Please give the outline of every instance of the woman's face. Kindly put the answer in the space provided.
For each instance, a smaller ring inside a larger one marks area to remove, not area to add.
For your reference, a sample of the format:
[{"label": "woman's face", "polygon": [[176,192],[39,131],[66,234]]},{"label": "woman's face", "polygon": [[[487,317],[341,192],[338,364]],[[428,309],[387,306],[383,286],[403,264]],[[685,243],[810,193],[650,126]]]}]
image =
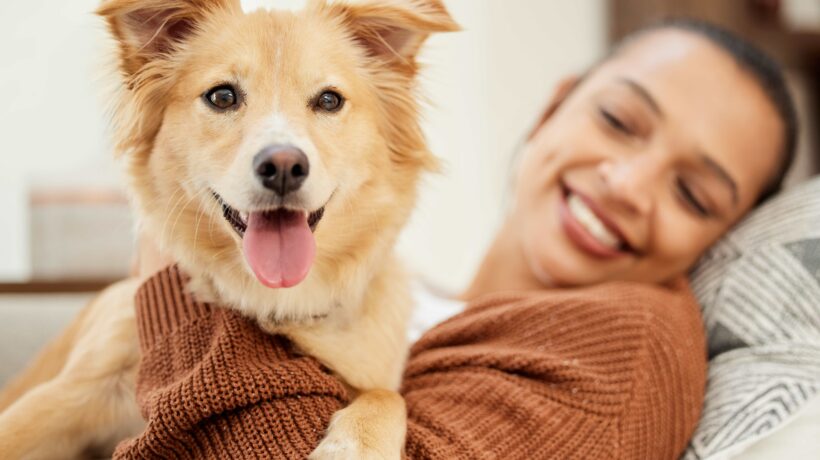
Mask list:
[{"label": "woman's face", "polygon": [[603,64],[568,94],[558,94],[559,106],[539,125],[525,149],[516,186],[516,201],[508,223],[532,272],[543,284],[565,286],[586,285],[615,279],[659,283],[685,272],[701,254],[751,208],[779,165],[783,142],[783,127],[774,107],[756,81],[724,51],[693,33],[670,29],[648,33]]}]

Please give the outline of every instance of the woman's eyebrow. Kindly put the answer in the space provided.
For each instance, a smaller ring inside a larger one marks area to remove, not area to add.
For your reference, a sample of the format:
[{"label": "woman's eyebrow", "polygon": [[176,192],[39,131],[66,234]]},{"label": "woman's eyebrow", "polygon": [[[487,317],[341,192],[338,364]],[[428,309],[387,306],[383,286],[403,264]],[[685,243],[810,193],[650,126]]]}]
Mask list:
[{"label": "woman's eyebrow", "polygon": [[664,114],[655,97],[650,93],[648,89],[636,81],[625,77],[618,80],[629,88],[638,96],[647,103],[654,113],[655,112],[660,118],[664,118]]},{"label": "woman's eyebrow", "polygon": [[736,183],[729,173],[719,164],[708,155],[702,152],[699,156],[703,164],[710,170],[723,182],[729,187],[732,193],[733,206],[736,206],[738,202],[738,188]]}]

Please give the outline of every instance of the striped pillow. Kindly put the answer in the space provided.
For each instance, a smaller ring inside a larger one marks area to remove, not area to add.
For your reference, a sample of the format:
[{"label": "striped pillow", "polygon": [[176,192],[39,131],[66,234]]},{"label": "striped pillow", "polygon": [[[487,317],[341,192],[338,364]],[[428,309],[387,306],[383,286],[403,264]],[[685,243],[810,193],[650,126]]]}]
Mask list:
[{"label": "striped pillow", "polygon": [[709,379],[702,419],[685,455],[685,460],[727,458],[782,427],[820,395],[820,177],[784,193],[755,212],[709,251],[692,273],[693,288],[702,305],[709,341]]}]

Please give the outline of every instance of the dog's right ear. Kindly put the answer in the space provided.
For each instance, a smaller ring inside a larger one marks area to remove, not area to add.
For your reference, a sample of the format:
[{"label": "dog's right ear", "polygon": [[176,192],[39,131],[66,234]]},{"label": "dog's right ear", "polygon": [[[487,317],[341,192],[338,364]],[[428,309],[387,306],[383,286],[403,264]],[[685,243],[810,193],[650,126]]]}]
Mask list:
[{"label": "dog's right ear", "polygon": [[134,75],[148,62],[171,55],[184,41],[197,31],[199,23],[218,10],[237,10],[241,8],[238,0],[104,0],[96,13],[106,19],[111,33],[119,43],[122,69],[127,75]]},{"label": "dog's right ear", "polygon": [[372,56],[383,61],[398,61],[406,63],[413,62],[422,45],[431,33],[457,31],[461,29],[450,15],[442,0],[361,0],[357,2],[343,1],[330,2],[326,0],[312,0],[309,4],[315,9],[323,10],[340,20],[352,33],[353,38]]}]

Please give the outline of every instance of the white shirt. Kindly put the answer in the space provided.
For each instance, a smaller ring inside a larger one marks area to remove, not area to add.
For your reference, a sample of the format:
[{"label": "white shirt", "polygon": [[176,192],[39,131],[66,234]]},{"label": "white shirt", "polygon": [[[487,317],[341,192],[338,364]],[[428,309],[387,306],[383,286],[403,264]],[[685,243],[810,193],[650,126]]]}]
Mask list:
[{"label": "white shirt", "polygon": [[414,307],[408,329],[408,338],[410,343],[414,343],[428,330],[463,311],[465,307],[464,302],[439,295],[430,290],[431,289],[420,282],[416,281],[411,287],[412,294],[414,302]]}]

